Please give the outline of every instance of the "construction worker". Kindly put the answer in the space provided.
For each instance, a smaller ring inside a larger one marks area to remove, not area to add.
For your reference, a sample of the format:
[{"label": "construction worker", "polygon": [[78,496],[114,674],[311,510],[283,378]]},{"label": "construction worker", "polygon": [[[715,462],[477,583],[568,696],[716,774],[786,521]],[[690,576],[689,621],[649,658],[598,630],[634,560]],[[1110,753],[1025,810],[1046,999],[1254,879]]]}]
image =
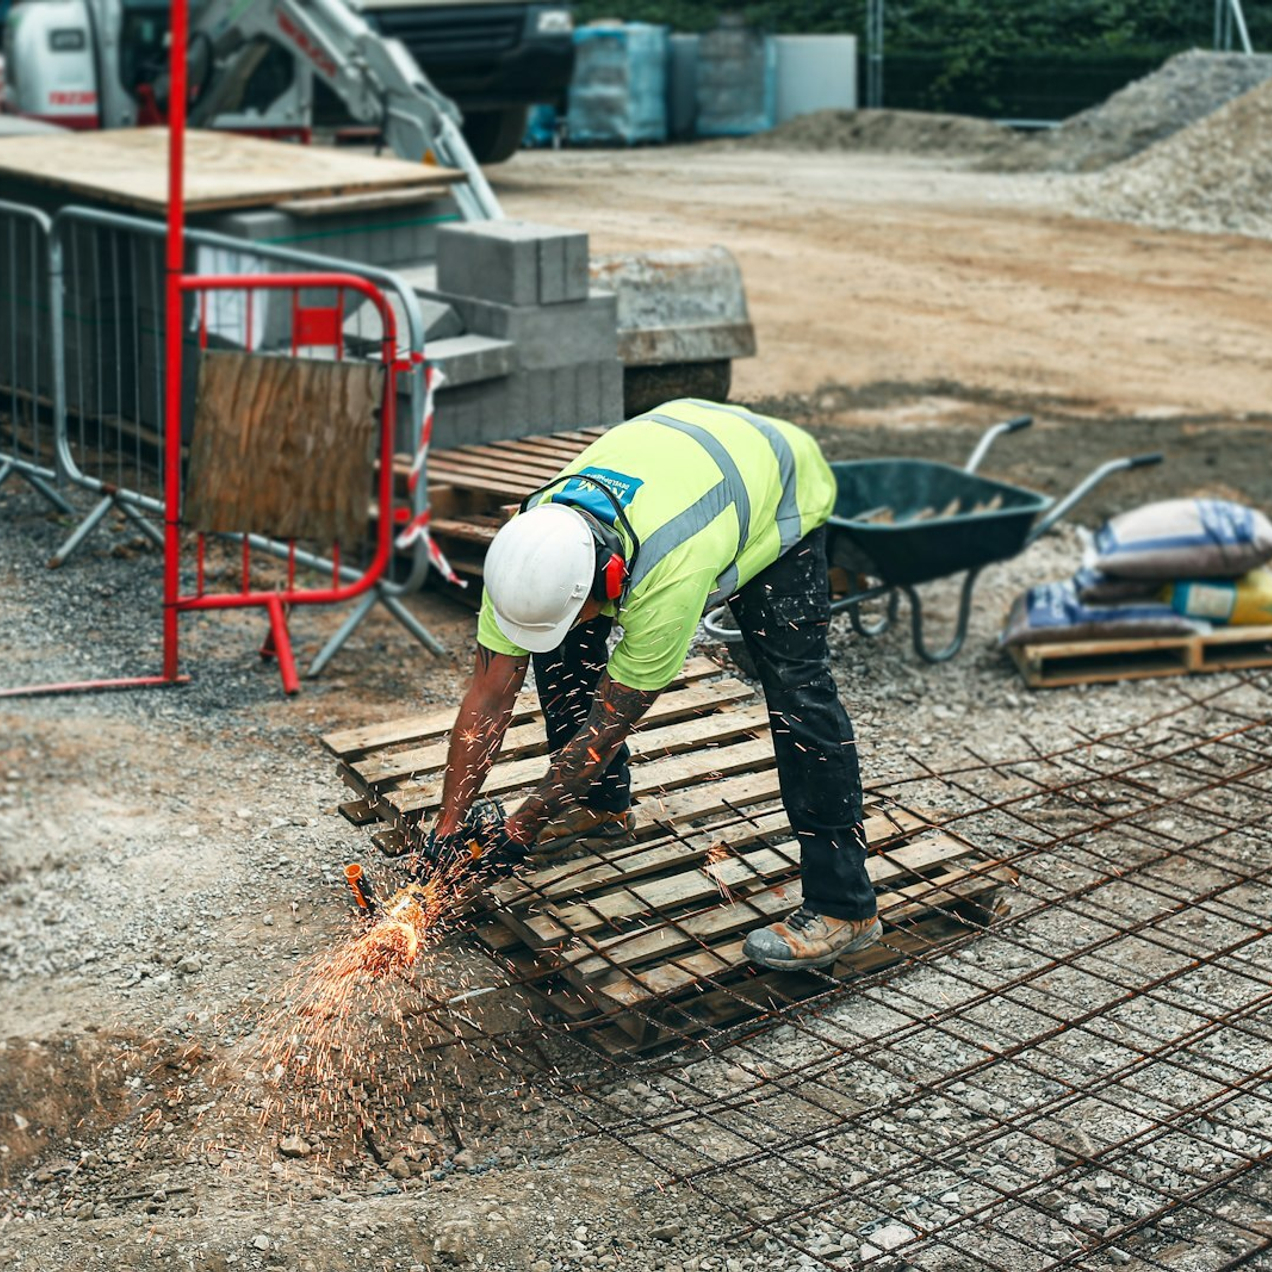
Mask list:
[{"label": "construction worker", "polygon": [[[626,737],[656,697],[679,674],[703,611],[727,599],[759,674],[767,700],[783,804],[801,847],[802,904],[785,920],[749,933],[744,952],[755,963],[776,969],[823,967],[880,939],[881,929],[866,868],[861,783],[852,728],[829,669],[827,522],[835,500],[835,478],[812,437],[787,422],[700,400],[676,400],[607,432],[538,493],[496,534],[486,557],[475,672],[452,732],[441,812],[421,851],[426,863],[448,861],[461,851],[463,827],[502,742],[531,658],[552,756],[547,774],[528,798],[501,823],[483,859],[491,869],[513,869],[539,841],[580,839],[612,843],[629,838],[633,825]],[[607,653],[613,625],[622,628],[621,640]]]}]

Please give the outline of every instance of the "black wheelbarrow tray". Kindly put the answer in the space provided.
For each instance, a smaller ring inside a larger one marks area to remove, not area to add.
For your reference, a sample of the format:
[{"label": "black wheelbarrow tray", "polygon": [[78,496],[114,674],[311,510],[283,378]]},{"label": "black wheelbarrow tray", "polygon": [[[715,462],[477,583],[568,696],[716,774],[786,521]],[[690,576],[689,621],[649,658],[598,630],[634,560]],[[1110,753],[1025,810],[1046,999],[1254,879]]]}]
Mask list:
[{"label": "black wheelbarrow tray", "polygon": [[[891,459],[831,463],[838,492],[829,525],[829,562],[866,581],[861,589],[832,601],[832,613],[847,610],[855,631],[866,637],[881,635],[896,619],[900,593],[909,599],[913,645],[920,658],[935,664],[955,657],[965,642],[976,578],[986,565],[1015,557],[1050,529],[1110,474],[1162,462],[1160,453],[1107,461],[1058,502],[1031,490],[979,476],[975,471],[997,436],[1029,427],[1033,420],[1026,415],[988,429],[963,469],[935,461]],[[930,651],[925,640],[923,611],[917,585],[962,573],[963,577],[955,634],[941,650]],[[724,625],[723,606],[703,619],[708,635],[731,644],[742,639],[735,627]],[[861,618],[860,605],[875,598],[886,598],[886,615],[871,624]]]}]

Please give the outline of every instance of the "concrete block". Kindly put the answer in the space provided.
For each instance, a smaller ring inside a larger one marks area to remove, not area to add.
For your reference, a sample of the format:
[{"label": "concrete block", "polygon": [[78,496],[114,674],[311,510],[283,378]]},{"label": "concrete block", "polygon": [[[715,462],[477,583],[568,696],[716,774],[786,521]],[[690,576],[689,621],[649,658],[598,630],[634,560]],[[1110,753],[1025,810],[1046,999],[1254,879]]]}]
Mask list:
[{"label": "concrete block", "polygon": [[467,331],[511,342],[516,345],[519,365],[524,369],[552,368],[587,361],[597,361],[618,356],[617,300],[610,292],[593,291],[587,298],[548,306],[511,306],[459,296],[446,297]]},{"label": "concrete block", "polygon": [[579,364],[576,369],[576,402],[579,427],[616,424],[623,420],[623,366],[617,359]]},{"label": "concrete block", "polygon": [[586,298],[588,291],[588,258],[587,237],[584,233],[524,222],[504,221],[496,222],[453,224],[440,227],[437,237],[437,282],[440,292],[513,305],[557,304]]},{"label": "concrete block", "polygon": [[419,303],[424,323],[426,340],[431,341],[441,340],[460,335],[464,332],[464,326],[453,306],[439,301],[431,300],[421,297]]},{"label": "concrete block", "polygon": [[438,228],[459,217],[453,202],[448,196],[428,203],[301,216],[277,209],[230,211],[203,223],[208,228],[229,236],[320,255],[343,261],[389,268],[417,263],[436,256]]},{"label": "concrete block", "polygon": [[514,346],[510,343],[472,334],[466,334],[432,342],[427,351],[428,360],[445,375],[447,385],[453,388],[466,384],[508,376],[516,367]]}]

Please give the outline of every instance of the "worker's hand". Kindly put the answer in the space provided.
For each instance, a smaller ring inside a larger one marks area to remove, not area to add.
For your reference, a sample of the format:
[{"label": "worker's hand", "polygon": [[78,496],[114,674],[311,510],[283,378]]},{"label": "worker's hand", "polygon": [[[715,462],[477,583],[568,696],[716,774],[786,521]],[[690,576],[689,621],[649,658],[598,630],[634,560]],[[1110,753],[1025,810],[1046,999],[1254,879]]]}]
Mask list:
[{"label": "worker's hand", "polygon": [[423,880],[452,870],[468,856],[465,838],[462,832],[449,835],[441,835],[434,826],[421,840],[414,850],[413,859],[408,865],[408,873],[417,879]]},{"label": "worker's hand", "polygon": [[506,820],[488,829],[481,846],[481,856],[474,861],[475,868],[483,873],[500,878],[508,876],[525,862],[530,853],[532,845],[521,844],[511,836]]},{"label": "worker's hand", "polygon": [[411,871],[419,879],[453,871],[469,871],[503,877],[510,873],[526,859],[531,847],[515,840],[501,803],[496,799],[484,799],[473,804],[460,831],[444,836],[433,827],[420,843]]}]

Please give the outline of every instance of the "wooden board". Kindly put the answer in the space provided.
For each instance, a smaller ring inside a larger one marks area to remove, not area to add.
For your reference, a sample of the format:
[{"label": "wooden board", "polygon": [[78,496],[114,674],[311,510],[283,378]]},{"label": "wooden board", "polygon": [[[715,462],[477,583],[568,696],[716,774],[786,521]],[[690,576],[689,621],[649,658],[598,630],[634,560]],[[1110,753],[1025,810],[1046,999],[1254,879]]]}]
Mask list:
[{"label": "wooden board", "polygon": [[[355,361],[283,358],[230,351],[203,350],[199,359],[198,390],[184,518],[188,527],[205,532],[263,533],[275,538],[356,545],[366,531],[372,483],[372,451],[383,401],[384,368]],[[225,455],[233,455],[241,462],[225,463]]]},{"label": "wooden board", "polygon": [[[556,854],[541,846],[528,868],[486,887],[468,916],[476,942],[571,1032],[580,1031],[609,1053],[660,1046],[723,1028],[826,990],[826,975],[769,972],[751,966],[741,953],[746,932],[791,913],[801,902],[799,848],[782,807],[765,706],[744,685],[697,658],[657,701],[631,740],[636,832],[627,842],[576,844]],[[868,868],[885,926],[884,942],[838,963],[835,976],[862,975],[960,938],[992,918],[997,891],[1014,880],[1014,871],[919,814],[874,797],[867,802]],[[389,852],[401,851],[403,829],[438,807],[450,711],[359,730],[345,730],[323,739],[341,760],[342,777],[362,798],[357,814],[375,811],[391,824],[378,837]],[[484,788],[515,796],[542,775],[547,763],[541,716],[523,694],[505,747]]]},{"label": "wooden board", "polygon": [[[420,186],[422,179],[441,191],[462,176],[456,171],[358,152],[279,142],[219,131],[193,130],[186,133],[185,205],[189,214],[237,207],[268,206],[282,201]],[[149,212],[167,209],[167,128],[141,128],[0,139],[0,185],[6,176]]]},{"label": "wooden board", "polygon": [[1180,636],[1113,640],[1062,642],[1006,647],[1027,685],[1035,689],[1267,667],[1272,666],[1272,626],[1219,628],[1208,633]]}]

